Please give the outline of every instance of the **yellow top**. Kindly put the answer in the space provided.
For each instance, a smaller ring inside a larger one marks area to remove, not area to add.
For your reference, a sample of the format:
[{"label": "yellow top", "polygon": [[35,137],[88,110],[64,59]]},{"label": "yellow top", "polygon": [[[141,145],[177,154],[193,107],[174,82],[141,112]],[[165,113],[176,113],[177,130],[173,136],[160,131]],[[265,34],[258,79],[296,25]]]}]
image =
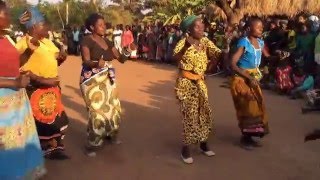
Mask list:
[{"label": "yellow top", "polygon": [[107,37],[109,41],[113,41],[113,29],[111,28],[106,30],[106,34],[108,34]]},{"label": "yellow top", "polygon": [[[55,46],[53,42],[48,39],[44,38],[44,39],[40,40],[40,45],[33,53],[28,61],[21,69],[25,71],[30,71],[36,75],[39,76],[46,78],[53,78],[58,77],[58,63],[56,59],[57,56],[59,52],[59,49]],[[17,50],[22,54],[28,47],[26,40],[26,36],[19,41],[16,45]],[[31,36],[30,39],[32,38]]]},{"label": "yellow top", "polygon": [[[179,68],[188,71],[192,71],[197,74],[202,75],[204,74],[207,69],[207,65],[209,61],[209,57],[212,61],[212,59],[218,60],[217,58],[221,55],[221,51],[219,48],[215,46],[213,42],[208,39],[208,38],[205,37],[200,40],[200,43],[205,47],[203,50],[199,51],[193,46],[189,47],[188,49],[183,56],[179,63]],[[184,46],[186,41],[186,38],[184,38],[178,42],[174,50],[174,54],[176,54],[180,52]]]},{"label": "yellow top", "polygon": [[289,45],[288,45],[290,49],[295,49],[296,47],[296,41],[295,37],[296,39],[296,34],[294,30],[290,30],[289,29],[288,38],[293,37],[293,39],[290,43],[289,41]]}]

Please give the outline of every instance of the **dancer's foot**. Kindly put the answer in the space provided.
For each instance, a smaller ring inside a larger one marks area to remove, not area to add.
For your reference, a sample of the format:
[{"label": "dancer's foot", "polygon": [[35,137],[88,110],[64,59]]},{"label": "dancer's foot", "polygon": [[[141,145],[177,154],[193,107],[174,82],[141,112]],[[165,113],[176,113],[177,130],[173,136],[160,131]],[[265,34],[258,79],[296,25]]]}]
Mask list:
[{"label": "dancer's foot", "polygon": [[115,140],[111,140],[111,143],[114,145],[118,145],[123,144],[121,143],[123,142],[118,139],[113,139]]},{"label": "dancer's foot", "polygon": [[85,150],[85,152],[84,152],[86,156],[91,157],[96,157],[97,153],[96,153],[100,148],[101,150],[101,147],[97,147],[86,145]]},{"label": "dancer's foot", "polygon": [[251,138],[252,143],[251,141],[253,147],[262,147],[263,146],[261,142],[262,141],[256,140],[255,140]]},{"label": "dancer's foot", "polygon": [[189,146],[183,146],[181,153],[181,157],[184,163],[188,164],[192,164],[193,162],[193,158],[191,156],[190,150]]},{"label": "dancer's foot", "polygon": [[58,151],[54,151],[49,154],[45,155],[45,158],[52,160],[66,160],[71,158],[62,151],[60,150],[56,150]]},{"label": "dancer's foot", "polygon": [[122,144],[122,143],[121,139],[120,141],[117,135],[115,135],[111,137],[109,135],[107,138],[110,143],[114,145],[118,145]]},{"label": "dancer's foot", "polygon": [[216,155],[215,152],[211,151],[209,147],[207,142],[201,142],[200,144],[200,148],[204,155],[208,156],[209,157],[215,156]]},{"label": "dancer's foot", "polygon": [[246,150],[252,150],[254,149],[253,142],[252,138],[249,136],[242,136],[240,142],[242,148]]}]

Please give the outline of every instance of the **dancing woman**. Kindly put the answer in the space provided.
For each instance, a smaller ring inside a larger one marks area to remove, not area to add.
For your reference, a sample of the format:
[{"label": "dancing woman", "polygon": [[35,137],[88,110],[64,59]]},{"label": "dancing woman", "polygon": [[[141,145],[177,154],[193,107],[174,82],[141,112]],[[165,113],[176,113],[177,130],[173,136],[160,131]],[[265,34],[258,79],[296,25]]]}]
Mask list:
[{"label": "dancing woman", "polygon": [[247,150],[261,145],[258,141],[254,141],[252,137],[263,137],[269,131],[265,108],[264,100],[261,89],[259,85],[259,80],[263,77],[259,70],[262,54],[266,57],[271,57],[264,48],[264,42],[260,39],[262,35],[263,29],[262,21],[258,19],[252,19],[249,23],[249,33],[247,37],[240,39],[237,46],[237,50],[232,58],[232,68],[236,74],[231,79],[231,92],[237,114],[238,124],[242,133],[241,143]]},{"label": "dancing woman", "polygon": [[183,117],[182,121],[183,123],[183,146],[181,154],[183,161],[188,164],[194,163],[190,151],[190,145],[200,143],[200,148],[206,156],[212,156],[216,154],[210,150],[207,141],[212,128],[213,118],[211,109],[209,104],[207,88],[204,79],[204,74],[207,68],[208,59],[219,59],[221,56],[221,51],[208,39],[204,35],[204,25],[201,19],[196,16],[190,16],[182,21],[181,26],[182,31],[189,34],[189,36],[179,41],[174,50],[174,57],[178,62],[180,73],[176,83],[176,95],[180,102],[181,110]]},{"label": "dancing woman", "polygon": [[119,144],[118,135],[121,109],[120,102],[117,95],[114,69],[109,62],[116,59],[123,63],[126,58],[124,55],[120,55],[118,51],[108,39],[104,38],[105,29],[106,29],[104,18],[98,14],[91,14],[86,21],[86,26],[92,33],[92,34],[84,38],[81,45],[83,65],[80,80],[80,88],[89,113],[89,120],[87,129],[88,133],[86,149],[87,149],[87,155],[91,156],[95,156],[95,151],[102,147],[106,138],[108,138],[113,144]]},{"label": "dancing woman", "polygon": [[1,46],[0,51],[0,130],[0,179],[36,179],[43,175],[45,171],[43,167],[44,163],[42,153],[34,120],[28,97],[24,88],[30,83],[30,77],[26,74],[19,74],[20,56],[11,40],[5,36],[5,29],[9,27],[10,24],[9,13],[5,3],[1,0],[0,1],[0,42]]},{"label": "dancing woman", "polygon": [[31,105],[36,122],[37,130],[39,135],[41,146],[47,159],[62,160],[69,158],[64,152],[64,146],[63,141],[64,137],[64,133],[68,125],[68,118],[63,108],[61,97],[61,91],[59,86],[58,71],[58,67],[66,58],[65,53],[57,48],[52,41],[46,38],[48,34],[48,27],[43,16],[37,8],[33,7],[24,12],[20,19],[20,22],[25,25],[31,37],[28,35],[19,41],[16,46],[19,52],[23,54],[22,60],[24,64],[21,69],[30,73],[31,83],[27,88],[27,92],[30,99]]}]

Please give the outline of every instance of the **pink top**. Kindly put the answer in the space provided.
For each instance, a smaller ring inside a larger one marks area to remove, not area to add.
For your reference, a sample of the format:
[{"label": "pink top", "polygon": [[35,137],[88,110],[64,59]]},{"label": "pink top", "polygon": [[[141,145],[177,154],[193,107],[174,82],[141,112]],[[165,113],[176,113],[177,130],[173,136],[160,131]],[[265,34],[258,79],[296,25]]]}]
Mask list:
[{"label": "pink top", "polygon": [[128,31],[124,31],[123,35],[122,36],[122,47],[126,47],[130,45],[130,44],[134,42],[134,40],[132,32],[129,30]]}]

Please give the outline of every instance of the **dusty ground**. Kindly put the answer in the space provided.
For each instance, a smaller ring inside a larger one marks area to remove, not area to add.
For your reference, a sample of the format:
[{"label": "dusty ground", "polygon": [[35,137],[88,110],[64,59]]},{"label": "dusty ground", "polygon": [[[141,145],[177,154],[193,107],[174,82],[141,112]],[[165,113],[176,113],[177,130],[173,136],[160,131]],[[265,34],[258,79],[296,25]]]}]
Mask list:
[{"label": "dusty ground", "polygon": [[130,62],[123,65],[115,62],[120,93],[123,107],[125,111],[121,131],[122,145],[116,146],[109,145],[94,158],[87,157],[82,153],[86,134],[86,110],[82,99],[80,95],[78,83],[80,70],[80,58],[70,57],[66,63],[61,67],[61,74],[64,104],[71,121],[66,140],[67,152],[73,159],[61,162],[47,161],[49,173],[46,179],[51,180],[174,180],[231,180],[235,179],[244,180],[320,180],[320,141],[303,144],[303,138],[306,132],[310,131],[315,127],[320,127],[320,121],[319,114],[315,113],[304,115],[300,113],[301,101],[292,101],[285,97],[277,95],[271,92],[265,92],[272,133],[264,141],[264,147],[251,152],[239,148],[239,132],[231,97],[228,89],[219,87],[226,80],[218,77],[212,77],[207,80],[208,84],[210,100],[214,108],[215,120],[215,133],[211,135],[210,143],[218,156],[209,159],[200,154],[196,148],[194,152],[195,163],[191,165],[184,165],[179,158],[180,145],[181,123],[177,102],[175,98],[173,89],[177,70],[173,66]]}]

